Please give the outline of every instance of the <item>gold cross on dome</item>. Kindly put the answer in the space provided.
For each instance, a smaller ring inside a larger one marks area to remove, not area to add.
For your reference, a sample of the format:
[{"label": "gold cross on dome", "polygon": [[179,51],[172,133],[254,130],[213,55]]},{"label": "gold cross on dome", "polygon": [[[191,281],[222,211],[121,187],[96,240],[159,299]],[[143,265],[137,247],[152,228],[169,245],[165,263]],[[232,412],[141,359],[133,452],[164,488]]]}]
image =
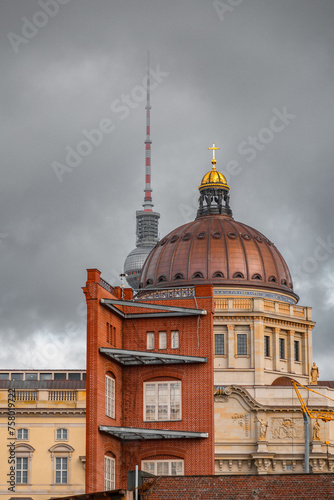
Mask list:
[{"label": "gold cross on dome", "polygon": [[219,147],[215,147],[215,143],[213,143],[213,147],[209,147],[208,150],[212,150],[213,154],[213,158],[211,162],[213,165],[214,167],[216,163],[215,154],[215,150],[219,150],[220,149]]}]

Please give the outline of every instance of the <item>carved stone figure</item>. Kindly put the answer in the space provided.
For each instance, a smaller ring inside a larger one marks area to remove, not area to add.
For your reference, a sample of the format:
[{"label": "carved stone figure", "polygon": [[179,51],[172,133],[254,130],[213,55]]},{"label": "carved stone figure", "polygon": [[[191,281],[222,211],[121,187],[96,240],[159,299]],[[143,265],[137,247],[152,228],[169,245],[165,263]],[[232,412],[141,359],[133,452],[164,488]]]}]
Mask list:
[{"label": "carved stone figure", "polygon": [[259,440],[262,440],[266,438],[266,434],[268,426],[268,424],[265,420],[260,418],[261,419],[257,419],[260,425],[260,431]]},{"label": "carved stone figure", "polygon": [[320,440],[320,425],[317,419],[314,423],[313,428],[313,440]]},{"label": "carved stone figure", "polygon": [[317,380],[319,376],[319,370],[315,362],[313,362],[313,364],[311,368],[311,374],[310,372],[311,378],[311,384],[313,385],[317,385]]}]

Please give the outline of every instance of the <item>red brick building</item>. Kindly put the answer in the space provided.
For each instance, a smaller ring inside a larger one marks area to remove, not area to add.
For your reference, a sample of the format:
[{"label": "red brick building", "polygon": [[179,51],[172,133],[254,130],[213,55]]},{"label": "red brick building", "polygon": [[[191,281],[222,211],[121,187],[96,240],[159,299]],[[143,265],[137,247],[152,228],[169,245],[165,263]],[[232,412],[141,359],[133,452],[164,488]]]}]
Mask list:
[{"label": "red brick building", "polygon": [[132,301],[132,290],[124,290],[124,299],[120,288],[113,289],[101,279],[99,270],[88,270],[88,278],[84,291],[87,301],[88,322],[87,331],[88,344],[87,357],[87,410],[86,491],[91,492],[126,487],[126,472],[138,466],[152,473],[165,474],[214,474],[213,396],[213,339],[212,334],[213,309],[212,286],[197,286],[193,289],[175,289],[167,300],[144,300]]}]

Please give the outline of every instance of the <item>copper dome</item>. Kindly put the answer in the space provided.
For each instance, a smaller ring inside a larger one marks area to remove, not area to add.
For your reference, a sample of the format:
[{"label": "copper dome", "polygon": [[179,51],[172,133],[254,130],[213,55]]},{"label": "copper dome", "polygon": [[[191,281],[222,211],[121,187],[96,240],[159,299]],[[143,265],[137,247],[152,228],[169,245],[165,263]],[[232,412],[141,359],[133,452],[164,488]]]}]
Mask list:
[{"label": "copper dome", "polygon": [[273,243],[258,231],[240,222],[235,221],[231,215],[210,215],[199,216],[196,220],[175,229],[160,241],[152,251],[144,264],[140,278],[140,287],[147,289],[163,288],[173,286],[186,286],[203,283],[211,283],[218,286],[229,285],[263,288],[286,293],[298,300],[293,291],[292,279],[287,264]]}]

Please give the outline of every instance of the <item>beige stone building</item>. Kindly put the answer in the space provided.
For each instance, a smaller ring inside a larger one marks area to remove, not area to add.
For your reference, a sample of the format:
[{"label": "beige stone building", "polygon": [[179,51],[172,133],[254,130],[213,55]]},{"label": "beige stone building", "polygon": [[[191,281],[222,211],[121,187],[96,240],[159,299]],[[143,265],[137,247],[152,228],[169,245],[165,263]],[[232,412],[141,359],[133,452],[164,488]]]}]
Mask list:
[{"label": "beige stone building", "polygon": [[[245,288],[237,290],[215,289],[215,314],[214,319],[215,351],[215,473],[220,474],[235,474],[304,472],[304,424],[298,398],[291,384],[291,378],[311,388],[317,393],[301,389],[302,396],[309,408],[334,410],[334,390],[322,385],[317,385],[317,377],[313,377],[313,385],[311,385],[312,356],[312,330],[314,326],[311,316],[311,308],[298,306],[287,295],[270,293],[259,287],[257,291]],[[310,452],[310,469],[314,472],[334,472],[334,422],[312,420],[310,432],[311,443]]]},{"label": "beige stone building", "polygon": [[65,496],[84,493],[85,463],[86,372],[81,370],[8,371],[0,370],[0,495],[5,500],[17,497],[36,500],[43,500],[58,496]]}]

